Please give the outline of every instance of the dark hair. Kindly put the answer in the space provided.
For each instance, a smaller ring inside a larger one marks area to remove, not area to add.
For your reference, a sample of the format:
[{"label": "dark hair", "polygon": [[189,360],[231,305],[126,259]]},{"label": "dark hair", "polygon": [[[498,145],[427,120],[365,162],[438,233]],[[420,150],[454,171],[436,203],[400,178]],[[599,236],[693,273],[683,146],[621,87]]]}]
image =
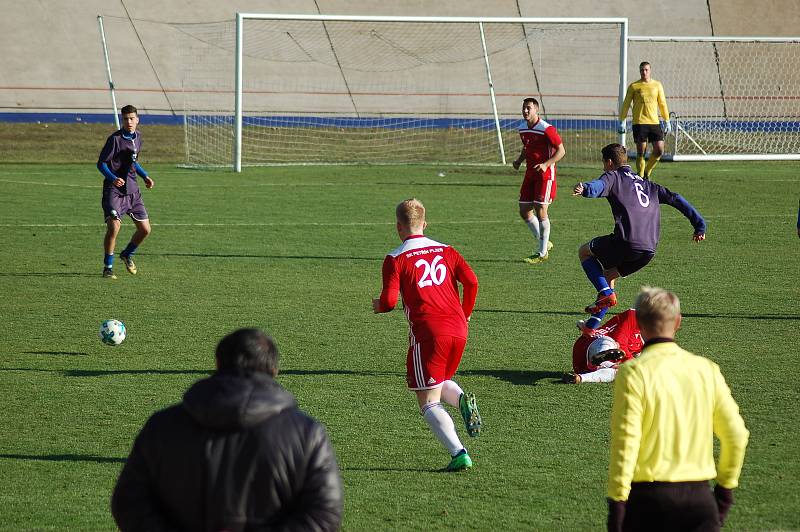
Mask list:
[{"label": "dark hair", "polygon": [[216,349],[216,355],[217,367],[219,372],[244,376],[249,376],[255,373],[266,373],[273,376],[277,375],[279,354],[276,344],[272,338],[259,329],[251,328],[243,328],[229,334],[220,341]]},{"label": "dark hair", "polygon": [[523,107],[527,105],[529,103],[533,103],[538,110],[539,106],[539,102],[534,98],[532,97],[528,97],[523,100]]},{"label": "dark hair", "polygon": [[618,143],[613,143],[604,147],[601,151],[603,160],[611,160],[616,167],[627,164],[627,153],[625,147]]},{"label": "dark hair", "polygon": [[138,115],[138,111],[136,107],[132,105],[126,105],[122,107],[120,111],[120,115],[130,114],[133,113]]},{"label": "dark hair", "polygon": [[646,61],[644,61],[640,63],[639,67],[640,71],[645,65],[650,65],[650,63]]}]

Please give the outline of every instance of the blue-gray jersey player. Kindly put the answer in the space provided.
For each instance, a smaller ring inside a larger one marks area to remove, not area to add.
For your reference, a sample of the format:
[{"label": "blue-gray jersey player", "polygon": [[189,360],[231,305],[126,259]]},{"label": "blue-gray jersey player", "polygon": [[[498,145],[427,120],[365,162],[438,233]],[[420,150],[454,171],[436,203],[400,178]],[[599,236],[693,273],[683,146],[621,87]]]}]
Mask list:
[{"label": "blue-gray jersey player", "polygon": [[698,242],[705,239],[706,224],[702,216],[685,198],[654,182],[642,178],[631,170],[624,147],[618,144],[612,144],[602,149],[605,173],[598,178],[586,183],[577,183],[572,194],[590,198],[605,197],[611,206],[615,222],[614,231],[609,235],[596,237],[581,247],[579,251],[582,267],[598,292],[596,302],[584,310],[593,317],[579,323],[579,328],[587,327],[593,329],[598,326],[608,307],[616,305],[617,300],[613,285],[616,278],[627,276],[641,269],[653,259],[660,237],[660,205],[667,204],[681,212],[690,222],[694,230],[693,239]]},{"label": "blue-gray jersey player", "polygon": [[[127,214],[134,220],[144,220],[149,218],[142,200],[137,180],[137,175],[144,177],[149,176],[137,161],[138,154],[141,150],[142,142],[140,133],[136,131],[129,133],[122,130],[118,130],[107,138],[106,142],[99,156],[97,164],[98,169],[104,176],[103,186],[102,205],[106,219],[111,218],[120,219]],[[119,186],[118,178],[124,181],[123,185]]]},{"label": "blue-gray jersey player", "polygon": [[152,188],[155,182],[138,163],[138,158],[142,145],[141,134],[136,130],[139,122],[138,112],[134,106],[128,105],[121,109],[121,129],[109,136],[98,158],[97,167],[104,177],[103,185],[102,204],[107,228],[104,240],[104,258],[103,277],[117,279],[113,272],[114,252],[122,217],[126,215],[130,216],[136,226],[136,230],[126,248],[119,254],[130,274],[137,274],[137,268],[132,257],[138,247],[151,231],[148,214],[143,203],[137,178],[141,177],[147,188]]}]

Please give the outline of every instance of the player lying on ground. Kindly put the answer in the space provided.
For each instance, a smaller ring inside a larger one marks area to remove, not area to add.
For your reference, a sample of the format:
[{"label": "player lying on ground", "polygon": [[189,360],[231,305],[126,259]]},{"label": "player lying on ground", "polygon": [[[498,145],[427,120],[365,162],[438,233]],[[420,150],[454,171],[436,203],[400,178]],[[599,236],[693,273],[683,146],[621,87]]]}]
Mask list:
[{"label": "player lying on ground", "polygon": [[[465,394],[459,385],[452,380],[461,360],[468,336],[467,323],[474,307],[478,288],[478,280],[471,267],[454,248],[423,236],[426,225],[424,207],[419,200],[412,198],[402,202],[396,207],[397,233],[403,243],[385,257],[382,270],[383,288],[380,297],[372,300],[374,313],[384,313],[393,310],[401,293],[410,329],[407,357],[407,386],[416,393],[421,414],[440,443],[450,452],[451,459],[445,470],[456,471],[470,468],[473,462],[458,437],[454,423],[441,401],[459,409],[470,437],[479,436],[481,421],[474,394]],[[463,286],[463,302],[459,296],[458,282]]]},{"label": "player lying on ground", "polygon": [[611,382],[615,378],[619,365],[638,356],[642,349],[643,344],[634,309],[629,309],[607,321],[604,326],[595,329],[587,328],[584,320],[580,320],[578,324],[581,334],[574,344],[572,353],[573,371],[564,375],[563,380],[567,383]]},{"label": "player lying on ground", "polygon": [[590,198],[605,197],[609,202],[615,222],[614,231],[609,235],[596,237],[579,248],[579,260],[589,280],[598,291],[596,302],[585,308],[585,312],[593,315],[585,322],[588,328],[598,327],[608,308],[617,304],[614,282],[617,277],[625,277],[641,269],[653,259],[660,237],[660,204],[667,204],[681,212],[691,223],[694,229],[693,240],[699,242],[705,239],[706,223],[698,211],[683,197],[654,182],[644,179],[633,172],[627,162],[627,153],[623,146],[617,143],[608,145],[601,149],[604,173],[592,182],[580,182],[575,185],[572,195]]}]

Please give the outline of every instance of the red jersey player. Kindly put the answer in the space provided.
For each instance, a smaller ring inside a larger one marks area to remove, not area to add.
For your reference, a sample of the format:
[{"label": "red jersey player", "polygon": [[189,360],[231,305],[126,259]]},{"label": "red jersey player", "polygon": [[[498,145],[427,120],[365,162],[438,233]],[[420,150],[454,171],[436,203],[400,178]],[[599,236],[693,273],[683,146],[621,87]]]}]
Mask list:
[{"label": "red jersey player", "polygon": [[596,329],[583,328],[581,336],[577,339],[573,347],[573,367],[574,373],[567,373],[564,377],[564,381],[570,383],[593,382],[610,382],[614,380],[617,371],[618,365],[632,359],[640,353],[643,347],[643,342],[634,309],[629,309],[607,321],[605,325]]},{"label": "red jersey player", "polygon": [[[402,202],[396,207],[397,231],[403,243],[385,257],[382,270],[383,286],[380,297],[372,300],[374,313],[391,312],[398,300],[398,294],[402,295],[405,314],[409,323],[409,346],[407,356],[407,386],[416,393],[421,413],[434,434],[450,453],[451,460],[446,469],[450,471],[458,471],[472,467],[472,461],[457,435],[454,423],[441,401],[458,408],[464,420],[469,436],[474,437],[480,433],[481,421],[474,394],[466,394],[452,379],[461,360],[468,333],[467,323],[474,307],[478,286],[477,278],[470,266],[454,248],[423,236],[425,226],[425,208],[419,200],[412,198]],[[459,296],[458,282],[463,285],[463,302]]]},{"label": "red jersey player", "polygon": [[520,189],[519,204],[520,215],[534,236],[539,242],[538,251],[526,258],[525,262],[532,264],[543,262],[549,258],[548,252],[553,246],[549,240],[550,232],[550,222],[548,216],[548,206],[556,198],[556,163],[564,157],[565,151],[562,141],[555,127],[540,118],[538,114],[539,104],[535,98],[527,98],[523,100],[522,111],[523,121],[518,129],[523,146],[520,156],[512,163],[515,170],[519,168],[522,162],[526,160],[526,173]]}]

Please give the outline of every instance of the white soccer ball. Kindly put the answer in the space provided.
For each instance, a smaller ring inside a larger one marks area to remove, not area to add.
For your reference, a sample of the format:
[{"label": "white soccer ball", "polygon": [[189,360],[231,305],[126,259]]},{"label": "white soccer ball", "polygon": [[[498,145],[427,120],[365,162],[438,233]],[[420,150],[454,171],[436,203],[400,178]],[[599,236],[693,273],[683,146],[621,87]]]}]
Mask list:
[{"label": "white soccer ball", "polygon": [[119,345],[126,339],[126,327],[121,321],[113,319],[102,321],[99,331],[99,337],[104,344],[115,346]]},{"label": "white soccer ball", "polygon": [[446,175],[446,173],[444,172],[439,172],[438,175],[438,177],[445,177]]}]

